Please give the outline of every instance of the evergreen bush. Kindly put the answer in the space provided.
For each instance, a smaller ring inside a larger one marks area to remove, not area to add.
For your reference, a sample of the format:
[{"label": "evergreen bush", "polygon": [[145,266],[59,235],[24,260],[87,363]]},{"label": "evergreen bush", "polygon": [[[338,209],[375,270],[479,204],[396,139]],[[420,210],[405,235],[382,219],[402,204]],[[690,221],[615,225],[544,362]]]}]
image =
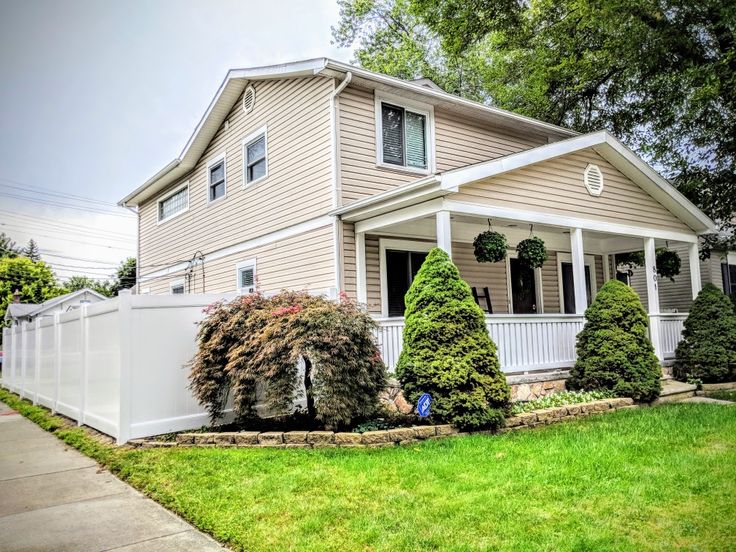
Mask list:
[{"label": "evergreen bush", "polygon": [[500,367],[495,347],[486,328],[484,314],[475,302],[468,284],[461,279],[457,268],[442,249],[435,248],[427,256],[405,297],[406,308],[402,350],[397,366],[397,373],[407,400],[414,404],[424,392],[431,394],[432,400],[432,420],[447,422],[461,429],[495,428],[501,425],[510,405],[510,391]]},{"label": "evergreen bush", "polygon": [[345,296],[336,302],[302,292],[283,292],[268,298],[256,293],[240,297],[228,303],[217,303],[205,310],[206,317],[199,326],[198,350],[191,364],[190,386],[196,398],[203,404],[214,420],[221,416],[228,397],[232,396],[234,412],[241,418],[256,416],[256,403],[260,400],[268,411],[275,415],[289,414],[295,403],[304,398],[308,418],[332,427],[345,427],[356,420],[373,414],[378,404],[378,395],[386,387],[386,372],[373,336],[375,324],[371,317]]},{"label": "evergreen bush", "polygon": [[602,287],[585,313],[586,323],[577,338],[577,351],[578,359],[566,384],[571,389],[598,390],[609,389],[619,396],[629,397],[641,401],[651,401],[658,397],[661,390],[661,369],[648,335],[648,318],[635,291],[620,281],[610,280]]},{"label": "evergreen bush", "polygon": [[676,359],[674,371],[675,377],[680,380],[699,379],[705,383],[729,381],[736,379],[734,371],[736,364],[736,317],[731,300],[713,284],[707,283],[694,301],[684,325],[682,339],[676,350]]}]

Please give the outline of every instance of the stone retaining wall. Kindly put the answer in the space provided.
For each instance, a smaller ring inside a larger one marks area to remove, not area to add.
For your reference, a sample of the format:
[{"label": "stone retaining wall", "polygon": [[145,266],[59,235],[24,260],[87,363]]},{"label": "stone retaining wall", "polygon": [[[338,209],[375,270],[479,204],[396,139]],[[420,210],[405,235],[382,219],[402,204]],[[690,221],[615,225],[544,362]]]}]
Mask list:
[{"label": "stone retaining wall", "polygon": [[[358,433],[323,431],[255,432],[182,433],[178,434],[175,441],[136,440],[130,441],[131,445],[142,447],[219,447],[294,448],[381,447],[414,443],[424,440],[463,435],[449,425],[428,425]],[[495,433],[501,433],[550,424],[603,412],[632,407],[634,402],[628,398],[615,398],[537,410],[507,418],[505,427]]]}]

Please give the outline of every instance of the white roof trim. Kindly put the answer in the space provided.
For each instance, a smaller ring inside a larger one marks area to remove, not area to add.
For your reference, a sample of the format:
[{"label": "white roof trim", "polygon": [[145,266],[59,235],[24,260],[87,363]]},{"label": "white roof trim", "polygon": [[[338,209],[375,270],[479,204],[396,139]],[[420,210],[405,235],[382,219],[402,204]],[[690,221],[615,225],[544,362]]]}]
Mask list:
[{"label": "white roof trim", "polygon": [[509,125],[518,124],[529,125],[543,132],[549,132],[559,135],[578,135],[574,131],[452,95],[441,90],[428,87],[421,82],[411,82],[369,71],[327,58],[318,58],[283,64],[230,70],[223,81],[178,157],[172,161],[118,203],[122,206],[128,207],[138,205],[170,184],[183,177],[192,170],[214,135],[220,127],[237,99],[250,81],[280,78],[291,78],[318,75],[329,77],[350,72],[364,79],[390,87],[405,90],[432,100],[447,102],[483,113],[490,114],[508,121]]}]

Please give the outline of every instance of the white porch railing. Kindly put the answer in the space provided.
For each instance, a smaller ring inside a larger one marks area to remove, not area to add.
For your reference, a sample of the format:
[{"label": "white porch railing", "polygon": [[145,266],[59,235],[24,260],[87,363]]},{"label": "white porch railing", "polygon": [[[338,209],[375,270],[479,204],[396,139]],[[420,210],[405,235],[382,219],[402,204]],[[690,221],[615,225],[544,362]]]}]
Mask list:
[{"label": "white porch railing", "polygon": [[[552,314],[550,315],[486,315],[486,324],[490,334],[497,347],[502,370],[506,372],[545,370],[572,366],[575,361],[575,337],[584,325],[584,317],[575,315]],[[401,351],[404,318],[378,318],[377,338],[382,357],[390,371],[394,370]]]},{"label": "white porch railing", "polygon": [[[576,336],[582,330],[585,317],[574,315],[550,314],[548,315],[486,315],[486,324],[490,334],[497,346],[500,363],[503,371],[508,373],[523,372],[571,367],[576,359]],[[404,318],[377,318],[377,338],[382,357],[391,372],[395,369],[402,347]],[[679,342],[687,312],[686,313],[660,314],[660,337],[664,359],[671,359]]]},{"label": "white porch railing", "polygon": [[659,314],[660,324],[660,341],[664,358],[671,359],[675,357],[675,350],[681,338],[682,331],[684,326],[684,322],[688,315],[688,313]]}]

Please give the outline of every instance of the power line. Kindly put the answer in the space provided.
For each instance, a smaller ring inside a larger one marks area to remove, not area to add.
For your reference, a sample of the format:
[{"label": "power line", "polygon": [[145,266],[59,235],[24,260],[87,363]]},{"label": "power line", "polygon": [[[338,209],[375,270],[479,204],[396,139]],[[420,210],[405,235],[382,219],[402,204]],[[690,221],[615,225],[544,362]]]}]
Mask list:
[{"label": "power line", "polygon": [[72,230],[63,228],[59,228],[51,226],[46,228],[42,225],[31,228],[24,223],[14,222],[12,221],[7,223],[1,223],[5,226],[15,229],[15,231],[24,232],[35,235],[38,235],[36,233],[42,230],[50,230],[62,232],[66,235],[88,237],[93,239],[97,239],[116,242],[124,244],[134,244],[136,240],[132,239],[122,238],[97,234],[92,232],[84,232],[80,230]]},{"label": "power line", "polygon": [[130,218],[136,216],[132,214],[118,213],[97,209],[71,205],[59,202],[48,200],[43,200],[35,198],[24,197],[24,196],[1,191],[0,192],[0,196],[9,197],[21,200],[40,204],[84,211],[100,214]]},{"label": "power line", "polygon": [[91,230],[97,233],[102,233],[109,234],[113,236],[136,238],[135,234],[114,231],[78,224],[62,221],[58,221],[45,217],[39,217],[21,213],[0,209],[0,213],[7,217],[16,218],[22,221],[37,224],[51,225],[60,227],[79,228],[87,232]]},{"label": "power line", "polygon": [[67,194],[46,188],[23,183],[2,177],[0,177],[0,186],[12,188],[31,193],[51,195],[69,199],[87,202],[91,202],[107,206],[118,207],[115,203],[88,197],[75,195],[71,194]]},{"label": "power line", "polygon": [[[117,247],[112,245],[98,244],[90,242],[82,241],[74,239],[63,238],[58,236],[54,236],[46,234],[35,234],[38,236],[46,237],[52,239],[71,242],[77,244],[88,245],[101,248],[114,249],[125,251],[130,251],[130,248]],[[1,226],[9,226],[7,223],[1,222],[0,223]]]}]

